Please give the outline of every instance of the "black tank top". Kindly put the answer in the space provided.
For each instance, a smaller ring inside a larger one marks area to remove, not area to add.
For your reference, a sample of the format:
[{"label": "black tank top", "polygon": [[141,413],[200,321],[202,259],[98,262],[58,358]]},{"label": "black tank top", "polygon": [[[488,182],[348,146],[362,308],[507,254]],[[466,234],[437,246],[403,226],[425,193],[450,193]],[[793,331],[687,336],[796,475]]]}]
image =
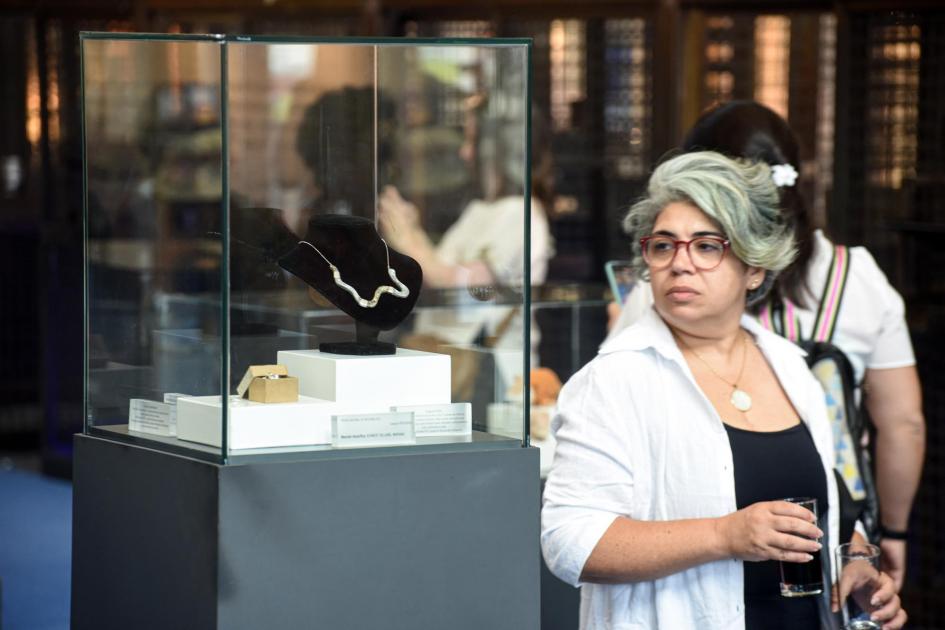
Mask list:
[{"label": "black tank top", "polygon": [[[758,502],[776,500],[787,497],[816,497],[820,516],[826,514],[828,508],[826,478],[821,460],[806,425],[802,423],[784,430],[773,432],[754,432],[725,425],[733,456],[735,488],[737,509],[741,509]],[[819,629],[818,597],[786,598],[780,595],[780,568],[777,560],[757,562],[744,562],[744,592],[746,615],[746,630]]]}]

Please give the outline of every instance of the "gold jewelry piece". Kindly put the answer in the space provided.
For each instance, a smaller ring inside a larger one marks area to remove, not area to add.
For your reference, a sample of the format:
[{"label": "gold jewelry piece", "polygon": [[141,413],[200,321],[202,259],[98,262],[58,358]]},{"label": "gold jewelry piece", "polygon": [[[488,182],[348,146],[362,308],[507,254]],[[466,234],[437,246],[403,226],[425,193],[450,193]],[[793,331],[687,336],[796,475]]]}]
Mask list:
[{"label": "gold jewelry piece", "polygon": [[730,398],[730,403],[738,410],[742,412],[746,412],[750,410],[752,406],[752,400],[750,395],[745,391],[739,388],[738,384],[743,375],[747,356],[747,336],[743,336],[743,350],[741,366],[736,380],[732,382],[722,376],[704,359],[680,337],[677,337],[682,345],[687,349],[709,369],[711,373],[728,385],[733,388]]},{"label": "gold jewelry piece", "polygon": [[349,293],[362,308],[375,308],[382,294],[389,294],[399,298],[407,298],[410,294],[409,288],[397,278],[395,270],[390,267],[389,254],[389,249],[385,239],[380,239],[385,248],[387,269],[389,277],[396,286],[382,285],[375,290],[372,300],[363,299],[354,287],[344,282],[338,268],[334,265],[312,244],[303,240],[298,243],[307,245],[322,257],[329,266],[335,284],[342,289]]}]

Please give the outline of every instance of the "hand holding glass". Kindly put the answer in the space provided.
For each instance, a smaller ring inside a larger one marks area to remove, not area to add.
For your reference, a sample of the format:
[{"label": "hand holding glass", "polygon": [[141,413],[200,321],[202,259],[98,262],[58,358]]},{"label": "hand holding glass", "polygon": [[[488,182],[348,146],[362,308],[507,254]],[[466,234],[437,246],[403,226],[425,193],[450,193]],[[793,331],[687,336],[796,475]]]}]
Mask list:
[{"label": "hand holding glass", "polygon": [[874,545],[858,542],[841,544],[836,550],[836,560],[839,578],[837,586],[838,592],[838,600],[842,613],[845,630],[880,630],[882,624],[871,619],[871,612],[875,607],[870,603],[875,593],[881,584],[879,567],[880,557],[880,549]]},{"label": "hand holding glass", "polygon": [[[822,562],[819,552],[813,554],[813,559],[807,563],[786,562],[780,561],[781,577],[780,589],[783,597],[800,597],[821,594],[823,590]],[[813,512],[816,521],[818,515],[817,502],[816,498],[801,497],[799,498],[787,498],[782,500],[801,506]]]}]

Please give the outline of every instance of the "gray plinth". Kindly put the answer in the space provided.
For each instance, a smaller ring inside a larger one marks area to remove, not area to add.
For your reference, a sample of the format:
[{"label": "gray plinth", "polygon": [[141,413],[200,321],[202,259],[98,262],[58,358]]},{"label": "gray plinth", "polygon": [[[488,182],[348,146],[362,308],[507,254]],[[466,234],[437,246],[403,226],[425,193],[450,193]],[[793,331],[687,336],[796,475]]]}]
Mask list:
[{"label": "gray plinth", "polygon": [[75,444],[72,627],[77,630],[190,628],[238,630],[319,628],[332,629],[537,629],[539,625],[539,487],[537,450],[509,446],[453,452],[363,451],[299,461],[269,461],[222,466],[90,436],[77,436]]}]

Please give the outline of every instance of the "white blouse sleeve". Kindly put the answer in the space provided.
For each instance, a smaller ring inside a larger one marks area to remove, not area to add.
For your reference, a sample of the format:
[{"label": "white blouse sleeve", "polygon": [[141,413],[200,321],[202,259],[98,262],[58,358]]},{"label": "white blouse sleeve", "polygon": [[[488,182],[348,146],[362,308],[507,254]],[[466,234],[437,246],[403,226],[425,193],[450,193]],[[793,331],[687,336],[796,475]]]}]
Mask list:
[{"label": "white blouse sleeve", "polygon": [[874,295],[877,308],[873,316],[880,318],[879,327],[872,350],[866,361],[866,368],[885,369],[915,365],[915,359],[908,328],[905,318],[905,306],[902,297],[891,285],[871,254],[864,248],[854,248],[855,259],[851,258],[851,265],[857,265],[861,269],[862,277],[860,281],[865,283],[868,291]]},{"label": "white blouse sleeve", "polygon": [[561,392],[557,413],[552,425],[557,441],[554,461],[544,490],[541,544],[545,561],[553,573],[569,584],[579,586],[584,565],[603,535],[618,516],[629,513],[634,487],[634,478],[626,432],[620,430],[620,424],[630,422],[630,410],[614,408],[613,397],[602,391],[595,376],[595,365],[591,364],[572,378]]}]

